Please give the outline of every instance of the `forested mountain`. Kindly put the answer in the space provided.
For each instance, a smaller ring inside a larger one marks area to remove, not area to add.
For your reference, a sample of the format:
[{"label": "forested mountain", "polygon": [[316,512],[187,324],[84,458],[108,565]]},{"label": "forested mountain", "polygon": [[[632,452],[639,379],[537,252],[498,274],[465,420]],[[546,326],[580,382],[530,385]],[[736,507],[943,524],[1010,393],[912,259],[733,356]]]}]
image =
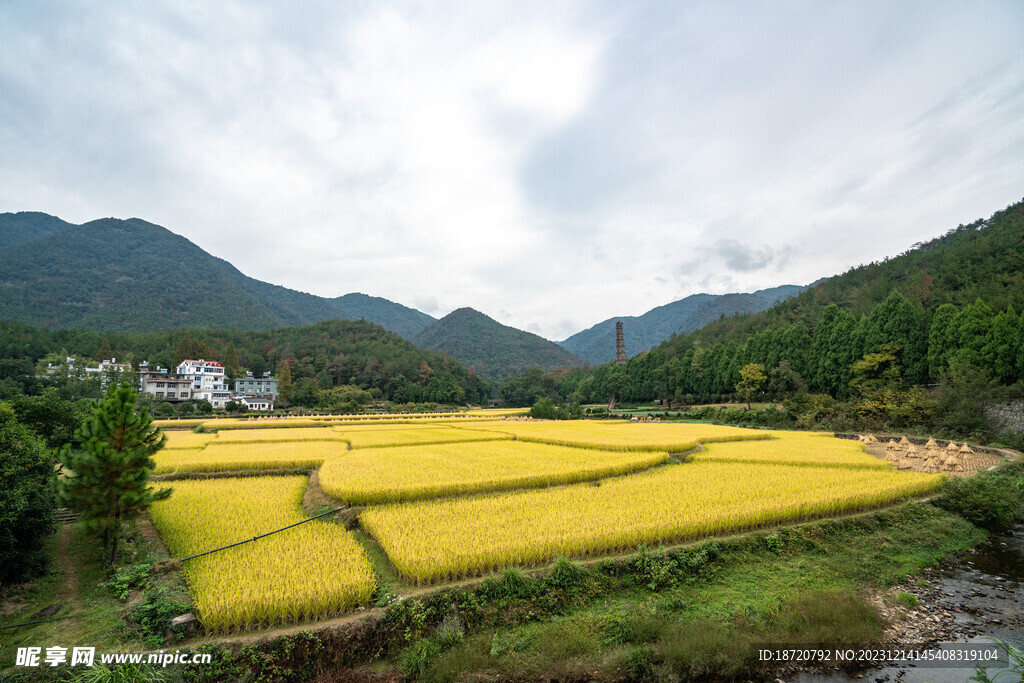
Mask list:
[{"label": "forested mountain", "polygon": [[710,399],[734,393],[741,367],[749,363],[761,364],[777,381],[804,383],[809,389],[841,398],[855,393],[857,379],[895,386],[925,385],[942,381],[954,361],[961,373],[971,368],[997,384],[1008,385],[1024,380],[1024,282],[1024,203],[1017,203],[985,220],[951,229],[940,237],[916,246],[896,257],[854,268],[755,315],[731,317],[663,343],[622,366],[601,365],[584,385],[590,398],[605,399],[614,392],[622,400],[648,400],[653,398]]},{"label": "forested mountain", "polygon": [[48,356],[57,363],[67,355],[93,359],[105,345],[120,362],[149,361],[151,366],[174,367],[183,357],[222,361],[231,371],[232,357],[237,358],[237,367],[249,369],[258,375],[267,370],[277,374],[286,362],[295,387],[290,398],[293,404],[316,406],[313,396],[345,385],[379,391],[382,397],[400,403],[430,401],[446,403],[481,402],[490,397],[490,386],[457,362],[438,352],[421,349],[381,327],[364,321],[329,320],[312,325],[260,331],[231,329],[178,331],[151,333],[102,333],[63,329],[44,330],[17,323],[0,322],[0,382],[30,383],[35,380],[35,366]]},{"label": "forested mountain", "polygon": [[652,309],[640,316],[624,316],[610,318],[557,343],[561,346],[595,364],[609,362],[615,359],[616,321],[622,321],[627,357],[632,357],[667,339],[674,333],[688,333],[724,316],[747,314],[765,310],[779,301],[794,295],[804,288],[794,285],[784,285],[751,293],[739,293],[722,295],[698,294]]},{"label": "forested mountain", "polygon": [[412,340],[420,347],[441,351],[488,378],[503,378],[531,367],[547,370],[564,367],[579,367],[587,364],[584,359],[537,335],[506,326],[471,308],[462,308],[454,311],[425,329]]},{"label": "forested mountain", "polygon": [[72,226],[70,224],[56,217],[38,212],[23,212],[12,214],[0,214],[0,249],[48,235]]},{"label": "forested mountain", "polygon": [[190,241],[159,226],[137,219],[122,220],[106,218],[75,226],[42,213],[0,214],[0,287],[5,294],[0,299],[0,318],[48,328],[76,327],[100,331],[155,331],[199,327],[258,329],[307,324],[328,319],[366,319],[410,339],[434,320],[429,315],[383,299],[354,293],[331,300],[248,278],[226,261],[210,255]]}]

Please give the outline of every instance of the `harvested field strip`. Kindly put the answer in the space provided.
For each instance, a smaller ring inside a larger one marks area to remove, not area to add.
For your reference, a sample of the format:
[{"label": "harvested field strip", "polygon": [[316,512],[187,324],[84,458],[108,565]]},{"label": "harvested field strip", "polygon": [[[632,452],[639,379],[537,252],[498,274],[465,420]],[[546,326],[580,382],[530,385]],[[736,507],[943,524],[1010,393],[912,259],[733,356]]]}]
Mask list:
[{"label": "harvested field strip", "polygon": [[942,477],[871,468],[798,467],[775,464],[745,464],[706,461],[666,467],[602,482],[600,486],[580,485],[471,498],[398,504],[367,509],[360,517],[361,525],[377,539],[397,569],[411,582],[429,583],[497,570],[504,567],[534,565],[562,555],[578,557],[707,536],[785,522],[833,515],[883,505],[903,498],[927,494],[942,485]]},{"label": "harvested field strip", "polygon": [[[373,570],[361,546],[342,528],[330,522],[317,520],[253,542],[182,563],[200,621],[209,631],[228,632],[335,615],[369,601],[376,585]],[[173,557],[183,557],[247,539],[306,519],[300,505],[307,478],[303,476],[176,481],[172,497],[151,506],[151,517]]]},{"label": "harvested field strip", "polygon": [[638,471],[666,463],[670,455],[664,452],[623,453],[537,444],[529,444],[508,440],[483,443],[466,443],[355,450],[344,457],[326,460],[319,473],[319,484],[328,495],[351,504],[371,504],[402,501],[589,481]]}]

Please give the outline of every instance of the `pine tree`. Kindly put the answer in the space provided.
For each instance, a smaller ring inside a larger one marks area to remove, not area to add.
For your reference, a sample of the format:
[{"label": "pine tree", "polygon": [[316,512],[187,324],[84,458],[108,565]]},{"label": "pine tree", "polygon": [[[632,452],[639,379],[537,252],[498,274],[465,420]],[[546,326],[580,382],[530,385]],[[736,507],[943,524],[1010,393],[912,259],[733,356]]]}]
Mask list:
[{"label": "pine tree", "polygon": [[104,337],[100,348],[94,358],[97,361],[109,360],[113,358],[113,354],[108,339]]},{"label": "pine tree", "polygon": [[67,476],[61,479],[60,494],[62,502],[80,513],[88,529],[103,536],[105,549],[111,551],[111,564],[116,563],[121,525],[136,516],[153,502],[167,498],[172,489],[155,489],[149,485],[149,475],[154,466],[151,456],[163,446],[166,438],[160,429],[154,426],[146,407],[136,412],[136,391],[126,383],[108,391],[105,399],[75,433],[76,448],[66,447],[61,454],[61,461]]}]

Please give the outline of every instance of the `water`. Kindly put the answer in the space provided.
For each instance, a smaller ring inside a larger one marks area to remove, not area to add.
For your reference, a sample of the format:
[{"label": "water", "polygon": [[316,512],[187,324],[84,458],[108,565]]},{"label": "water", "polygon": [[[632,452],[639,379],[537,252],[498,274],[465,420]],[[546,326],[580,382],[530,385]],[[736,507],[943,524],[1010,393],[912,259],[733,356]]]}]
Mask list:
[{"label": "water", "polygon": [[[945,567],[927,573],[925,579],[935,588],[927,591],[923,601],[928,612],[944,611],[953,615],[959,636],[955,642],[987,643],[997,639],[1010,643],[1019,649],[1024,649],[1024,525],[1017,525],[1008,534],[996,536],[964,557]],[[853,675],[837,672],[830,674],[802,674],[791,680],[797,683],[834,683],[852,681],[867,681],[899,683],[962,683],[975,674],[974,668],[930,668],[893,665],[869,670]],[[1017,683],[1021,678],[1004,673],[999,683]],[[989,676],[996,678],[1000,668],[988,669]]]}]

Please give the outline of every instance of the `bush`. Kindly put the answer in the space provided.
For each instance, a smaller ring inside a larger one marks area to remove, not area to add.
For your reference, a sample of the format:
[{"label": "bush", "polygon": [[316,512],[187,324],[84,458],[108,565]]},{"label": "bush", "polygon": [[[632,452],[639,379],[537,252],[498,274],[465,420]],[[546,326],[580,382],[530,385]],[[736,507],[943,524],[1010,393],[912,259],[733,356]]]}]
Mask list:
[{"label": "bush", "polygon": [[46,555],[43,549],[43,541],[54,530],[53,515],[55,504],[53,476],[55,458],[44,442],[16,419],[13,410],[6,404],[0,403],[0,482],[4,484],[0,488],[0,585],[24,579],[44,571],[46,564]]},{"label": "bush", "polygon": [[938,506],[959,515],[976,526],[992,531],[1006,528],[1019,519],[1024,519],[1024,478],[1020,477],[1019,467],[1012,471],[996,472],[986,472],[970,477],[956,478],[947,485],[944,495],[938,500]]},{"label": "bush", "polygon": [[586,582],[587,576],[586,570],[580,565],[564,557],[559,557],[556,561],[551,571],[545,578],[546,583],[559,588],[568,589],[580,586]]}]

